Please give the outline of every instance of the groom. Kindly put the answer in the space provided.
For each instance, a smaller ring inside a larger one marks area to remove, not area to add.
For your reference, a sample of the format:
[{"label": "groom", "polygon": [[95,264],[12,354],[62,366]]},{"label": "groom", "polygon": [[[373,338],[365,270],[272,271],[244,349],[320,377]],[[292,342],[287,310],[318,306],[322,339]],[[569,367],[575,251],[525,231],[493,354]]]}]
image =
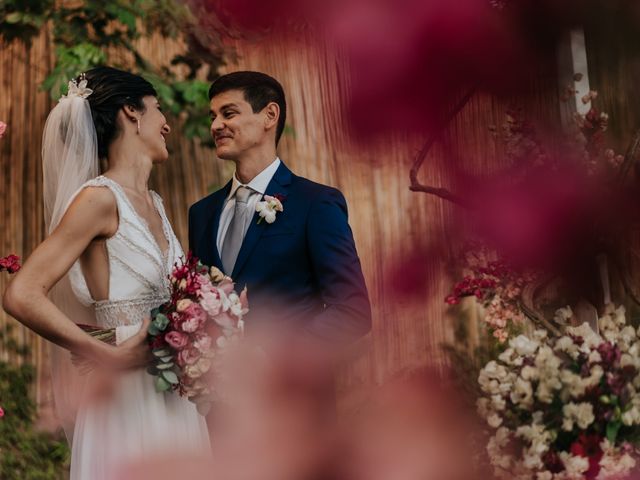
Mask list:
[{"label": "groom", "polygon": [[[286,114],[285,93],[277,80],[263,73],[244,71],[221,76],[209,89],[211,128],[218,158],[235,162],[236,171],[232,179],[221,189],[192,205],[189,212],[189,247],[204,264],[216,266],[234,279],[238,291],[247,286],[250,311],[246,318],[248,330],[276,323],[289,328],[299,329],[319,339],[340,342],[352,342],[369,331],[371,323],[370,304],[351,230],[348,223],[346,202],[341,192],[334,188],[315,183],[292,173],[276,155],[276,147],[284,129]],[[256,207],[267,196],[278,197],[283,211],[275,211],[275,219],[270,224],[256,212]]]}]

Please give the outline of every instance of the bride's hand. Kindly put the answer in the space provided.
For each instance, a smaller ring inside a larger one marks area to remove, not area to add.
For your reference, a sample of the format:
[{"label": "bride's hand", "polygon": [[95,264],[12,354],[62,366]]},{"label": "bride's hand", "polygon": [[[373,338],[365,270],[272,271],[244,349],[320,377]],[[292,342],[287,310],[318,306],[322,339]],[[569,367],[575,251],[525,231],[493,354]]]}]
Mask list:
[{"label": "bride's hand", "polygon": [[113,368],[120,369],[130,369],[144,367],[148,365],[152,359],[152,355],[147,341],[148,329],[150,322],[150,318],[145,318],[140,329],[136,334],[129,338],[119,345],[113,348],[113,357],[110,363]]}]

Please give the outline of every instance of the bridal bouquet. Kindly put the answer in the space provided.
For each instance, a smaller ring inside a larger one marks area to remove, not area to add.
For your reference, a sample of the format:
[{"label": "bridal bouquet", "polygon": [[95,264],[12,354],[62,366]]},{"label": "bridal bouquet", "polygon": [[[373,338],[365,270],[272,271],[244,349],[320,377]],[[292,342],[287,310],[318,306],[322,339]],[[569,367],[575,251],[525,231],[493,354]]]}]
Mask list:
[{"label": "bridal bouquet", "polygon": [[[243,317],[248,311],[246,287],[240,294],[235,292],[233,280],[215,267],[207,268],[190,252],[181,264],[176,264],[170,276],[171,289],[169,302],[151,310],[151,322],[148,330],[150,346],[154,359],[147,371],[155,377],[155,385],[158,392],[173,390],[195,403],[200,413],[205,415],[215,397],[221,395],[212,388],[223,351],[241,337],[244,331]],[[89,334],[105,343],[116,344],[115,329],[103,329],[88,325],[78,325]],[[90,372],[93,366],[78,359],[76,365],[82,373]]]},{"label": "bridal bouquet", "polygon": [[200,412],[205,414],[216,392],[212,391],[210,383],[204,380],[211,369],[215,375],[216,359],[227,346],[243,335],[243,317],[248,311],[246,288],[239,294],[235,292],[233,280],[215,267],[208,268],[200,263],[190,252],[182,265],[176,265],[171,275],[171,296],[169,301],[151,312],[151,323],[149,328],[150,344],[155,362],[147,369],[154,377],[157,391],[176,390],[182,396],[186,396],[197,405]]},{"label": "bridal bouquet", "polygon": [[579,327],[567,327],[563,336],[548,339],[546,330],[538,330],[531,336],[521,335],[510,340],[508,347],[497,360],[492,360],[481,370],[478,380],[482,394],[477,403],[480,415],[487,421],[492,433],[486,449],[497,478],[539,479],[604,479],[623,478],[635,465],[636,444],[640,439],[640,332],[626,324],[624,308],[609,308],[599,320],[600,333],[594,332],[586,323]]}]

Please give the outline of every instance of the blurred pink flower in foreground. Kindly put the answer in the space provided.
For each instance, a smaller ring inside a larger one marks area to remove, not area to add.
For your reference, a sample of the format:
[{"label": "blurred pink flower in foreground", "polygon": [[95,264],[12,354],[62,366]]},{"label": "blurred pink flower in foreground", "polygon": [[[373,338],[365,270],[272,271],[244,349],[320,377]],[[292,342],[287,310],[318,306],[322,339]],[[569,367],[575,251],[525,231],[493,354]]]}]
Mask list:
[{"label": "blurred pink flower in foreground", "polygon": [[0,258],[0,271],[6,270],[10,273],[15,273],[21,269],[20,261],[20,257],[14,254],[11,254],[7,256]]},{"label": "blurred pink flower in foreground", "polygon": [[355,132],[365,136],[410,130],[420,132],[439,128],[443,116],[462,95],[471,89],[502,95],[526,91],[530,80],[555,64],[557,42],[564,32],[588,18],[596,18],[615,8],[629,9],[629,21],[637,21],[637,15],[625,2],[610,0],[564,0],[525,0],[494,2],[487,0],[461,0],[446,2],[438,0],[352,0],[316,2],[309,0],[277,0],[270,2],[255,0],[203,0],[225,25],[233,31],[249,32],[251,36],[267,31],[282,33],[296,32],[303,25],[310,25],[314,35],[320,42],[327,40],[341,48],[350,64],[349,116]]},{"label": "blurred pink flower in foreground", "polygon": [[5,413],[2,407],[0,407],[0,418],[4,417]]},{"label": "blurred pink flower in foreground", "polygon": [[0,138],[3,138],[5,132],[7,128],[7,124],[5,122],[1,121],[0,122]]}]

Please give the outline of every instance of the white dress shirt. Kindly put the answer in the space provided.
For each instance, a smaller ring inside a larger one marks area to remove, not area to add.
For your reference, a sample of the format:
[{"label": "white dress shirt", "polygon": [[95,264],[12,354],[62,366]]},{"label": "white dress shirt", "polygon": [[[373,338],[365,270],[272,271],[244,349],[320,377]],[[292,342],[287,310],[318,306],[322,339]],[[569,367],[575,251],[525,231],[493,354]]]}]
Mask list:
[{"label": "white dress shirt", "polygon": [[[247,184],[242,184],[237,178],[235,172],[233,176],[231,189],[224,205],[220,218],[216,241],[218,252],[221,252],[224,239],[233,216],[235,207],[235,193],[240,186],[244,186],[249,188],[254,191],[247,201],[247,208],[251,212],[255,212],[257,202],[261,200],[270,182],[281,163],[280,159],[277,156],[274,161],[262,171]],[[248,222],[245,226],[245,236],[251,222]],[[252,214],[248,218],[253,218]]]}]

